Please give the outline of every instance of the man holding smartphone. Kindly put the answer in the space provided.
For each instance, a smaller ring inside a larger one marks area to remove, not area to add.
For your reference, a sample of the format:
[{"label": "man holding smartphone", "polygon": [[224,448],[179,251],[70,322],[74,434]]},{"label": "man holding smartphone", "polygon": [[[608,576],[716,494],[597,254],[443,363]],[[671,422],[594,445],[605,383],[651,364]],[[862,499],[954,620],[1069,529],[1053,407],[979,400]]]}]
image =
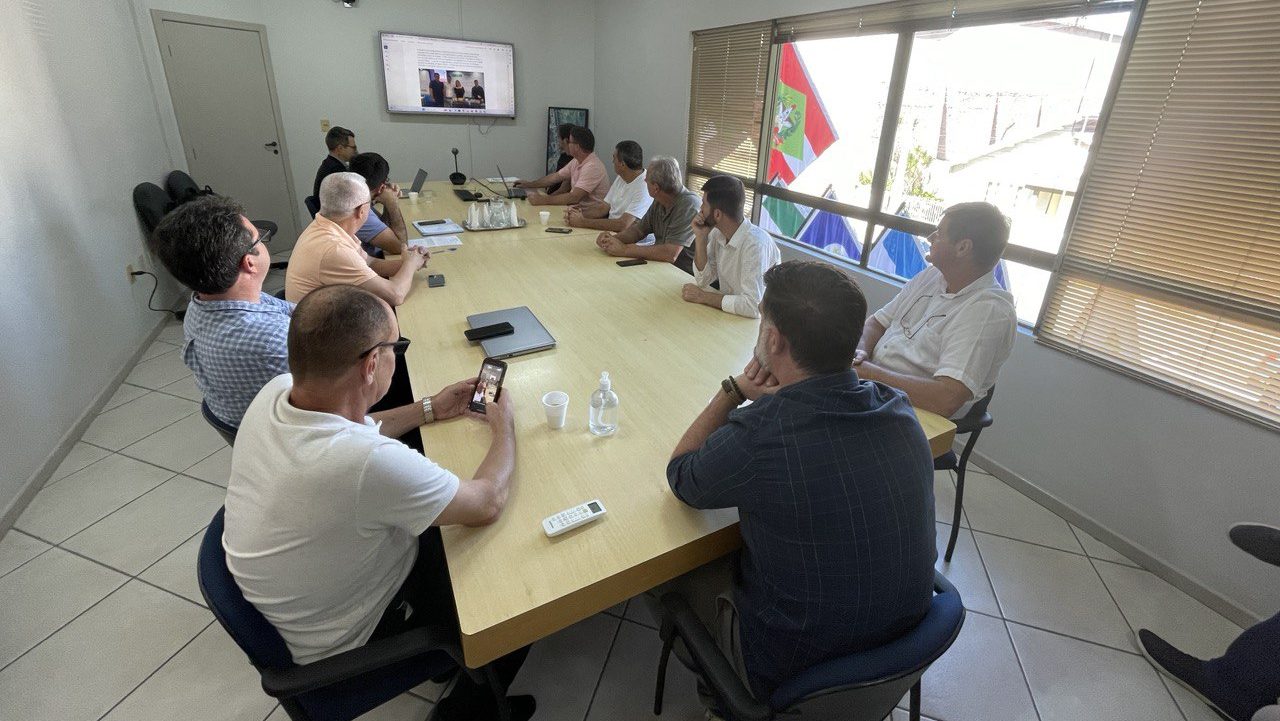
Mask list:
[{"label": "man holding smartphone", "polygon": [[780,262],[780,253],[773,239],[764,231],[744,218],[745,190],[740,180],[726,175],[718,175],[709,179],[702,188],[702,207],[691,223],[694,236],[694,283],[684,284],[681,295],[685,301],[707,305],[730,313],[750,318],[759,318],[759,305],[765,290],[764,273]]},{"label": "man holding smartphone", "polygon": [[[456,382],[422,403],[384,415],[378,424],[365,413],[390,387],[396,359],[407,347],[390,306],[368,290],[348,285],[329,285],[310,292],[293,311],[288,340],[289,373],[267,383],[246,412],[234,450],[226,503],[224,545],[228,568],[246,597],[281,634],[296,664],[307,664],[413,628],[426,626],[458,633],[450,583],[437,527],[444,525],[484,526],[497,520],[506,504],[515,464],[515,432],[512,399],[504,393],[480,415],[466,410],[478,379]],[[394,439],[424,423],[441,422],[465,415],[485,421],[491,430],[488,453],[467,481]],[[438,709],[440,719],[497,719],[497,707],[490,690],[476,685],[464,672]],[[494,662],[504,691],[523,662],[527,648]],[[526,720],[534,711],[533,697],[510,698],[513,719]]]}]

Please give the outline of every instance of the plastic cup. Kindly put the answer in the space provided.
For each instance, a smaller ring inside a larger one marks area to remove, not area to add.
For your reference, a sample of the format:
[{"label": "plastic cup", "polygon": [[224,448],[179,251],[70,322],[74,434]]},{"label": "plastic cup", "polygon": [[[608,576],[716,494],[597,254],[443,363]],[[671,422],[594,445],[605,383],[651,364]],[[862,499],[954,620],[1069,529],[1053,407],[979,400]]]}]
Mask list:
[{"label": "plastic cup", "polygon": [[408,198],[411,203],[416,203],[419,197],[419,192],[415,191],[408,191]]},{"label": "plastic cup", "polygon": [[559,391],[552,391],[547,393],[541,398],[546,414],[547,424],[550,429],[560,429],[565,425],[569,398],[567,393]]},{"label": "plastic cup", "polygon": [[541,225],[546,226],[549,222],[551,214],[550,211],[539,211],[539,218]]}]

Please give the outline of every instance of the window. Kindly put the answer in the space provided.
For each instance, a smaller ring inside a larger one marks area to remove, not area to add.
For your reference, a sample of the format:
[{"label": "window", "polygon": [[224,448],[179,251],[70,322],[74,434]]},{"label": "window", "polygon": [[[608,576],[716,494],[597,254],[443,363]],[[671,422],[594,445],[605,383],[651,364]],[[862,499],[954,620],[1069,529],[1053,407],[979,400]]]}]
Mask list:
[{"label": "window", "polygon": [[1082,191],[1038,331],[1039,341],[1277,429],[1280,425],[1280,178],[1280,25],[1273,0],[1238,0],[1226,4],[1185,0],[1149,0],[1109,114],[1102,118],[1103,136]]}]

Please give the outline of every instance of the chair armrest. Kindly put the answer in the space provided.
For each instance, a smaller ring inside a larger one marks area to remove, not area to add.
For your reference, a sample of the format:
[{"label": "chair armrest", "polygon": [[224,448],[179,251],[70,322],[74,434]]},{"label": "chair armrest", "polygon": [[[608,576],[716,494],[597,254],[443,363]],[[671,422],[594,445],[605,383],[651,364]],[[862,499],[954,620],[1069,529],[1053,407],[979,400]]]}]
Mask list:
[{"label": "chair armrest", "polygon": [[773,708],[756,700],[717,645],[706,628],[694,613],[687,600],[677,593],[667,593],[661,600],[664,610],[676,633],[683,641],[693,660],[700,670],[703,680],[712,690],[715,695],[727,708],[723,709],[729,717],[742,721],[767,721],[774,717]]},{"label": "chair armrest", "polygon": [[935,569],[934,574],[934,592],[937,594],[952,593],[958,595],[958,591],[950,581],[942,574]]},{"label": "chair armrest", "polygon": [[984,413],[980,416],[968,416],[952,421],[956,426],[956,434],[964,434],[971,433],[977,430],[989,427],[993,424],[993,417],[988,413]]},{"label": "chair armrest", "polygon": [[461,665],[461,649],[441,633],[424,628],[418,628],[368,644],[309,664],[282,669],[266,669],[262,671],[262,687],[267,694],[276,698],[289,698],[338,683],[432,651],[443,651]]}]

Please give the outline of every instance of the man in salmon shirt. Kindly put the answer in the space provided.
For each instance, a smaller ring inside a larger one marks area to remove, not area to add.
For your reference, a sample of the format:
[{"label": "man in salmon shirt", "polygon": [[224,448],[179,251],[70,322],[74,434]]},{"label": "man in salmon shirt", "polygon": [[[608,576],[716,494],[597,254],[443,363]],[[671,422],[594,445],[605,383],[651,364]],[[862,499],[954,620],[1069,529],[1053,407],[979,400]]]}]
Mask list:
[{"label": "man in salmon shirt", "polygon": [[573,159],[561,170],[534,181],[516,181],[515,186],[531,189],[546,188],[565,180],[569,181],[569,189],[555,194],[528,194],[528,202],[532,205],[574,205],[588,200],[603,201],[609,189],[610,184],[604,164],[594,152],[595,142],[594,134],[587,128],[574,126],[571,130],[566,149]]}]

